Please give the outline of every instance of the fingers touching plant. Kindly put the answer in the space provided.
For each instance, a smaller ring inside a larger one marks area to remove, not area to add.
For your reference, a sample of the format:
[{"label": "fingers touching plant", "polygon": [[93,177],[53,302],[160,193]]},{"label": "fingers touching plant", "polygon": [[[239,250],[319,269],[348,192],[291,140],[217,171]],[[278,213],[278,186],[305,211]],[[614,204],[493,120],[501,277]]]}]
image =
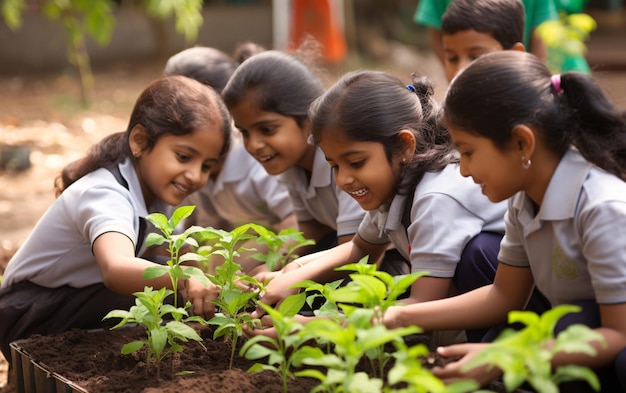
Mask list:
[{"label": "fingers touching plant", "polygon": [[305,239],[301,232],[296,229],[292,228],[283,229],[277,234],[270,230],[260,225],[254,224],[250,224],[250,228],[259,235],[255,242],[260,244],[264,244],[268,249],[267,253],[258,253],[253,255],[254,258],[265,263],[270,272],[286,265],[289,260],[299,257],[294,253],[296,249],[306,246],[315,244],[314,240]]},{"label": "fingers touching plant", "polygon": [[294,377],[291,367],[298,367],[302,365],[303,360],[308,354],[309,347],[304,344],[311,338],[297,333],[302,329],[302,325],[293,319],[304,304],[306,295],[302,293],[287,297],[276,309],[264,304],[260,304],[272,319],[274,328],[276,332],[276,338],[263,335],[258,335],[251,338],[242,346],[240,354],[249,359],[255,360],[267,358],[267,363],[257,363],[250,368],[249,372],[255,372],[269,370],[277,373],[281,376],[284,392],[288,392],[288,380]]},{"label": "fingers touching plant", "polygon": [[[149,233],[146,239],[146,247],[159,246],[167,242],[170,258],[167,262],[167,266],[155,266],[144,269],[143,278],[148,279],[160,277],[166,274],[170,274],[174,297],[174,304],[178,304],[177,300],[178,292],[178,281],[195,277],[208,287],[209,282],[203,271],[199,268],[190,266],[183,268],[180,263],[187,261],[201,261],[207,258],[194,252],[186,252],[182,255],[185,245],[197,248],[199,243],[191,236],[199,232],[205,231],[205,228],[194,226],[188,228],[181,234],[175,234],[175,231],[179,224],[193,212],[196,206],[182,206],[177,208],[169,219],[164,215],[160,213],[153,213],[145,217],[163,234]],[[190,306],[189,302],[186,307]]]},{"label": "fingers touching plant", "polygon": [[507,391],[512,391],[526,381],[538,391],[544,393],[559,393],[558,385],[563,382],[575,380],[586,380],[597,392],[600,388],[599,380],[593,371],[586,367],[575,365],[560,366],[553,370],[551,361],[557,352],[581,353],[591,356],[597,354],[591,342],[596,341],[606,345],[602,335],[583,325],[572,325],[554,337],[554,328],[558,320],[565,314],[580,311],[579,306],[567,305],[560,305],[544,313],[540,316],[530,311],[516,311],[509,313],[509,323],[520,322],[527,326],[520,331],[506,330],[489,346],[465,366],[467,370],[482,365],[498,367],[504,372],[503,381]]}]

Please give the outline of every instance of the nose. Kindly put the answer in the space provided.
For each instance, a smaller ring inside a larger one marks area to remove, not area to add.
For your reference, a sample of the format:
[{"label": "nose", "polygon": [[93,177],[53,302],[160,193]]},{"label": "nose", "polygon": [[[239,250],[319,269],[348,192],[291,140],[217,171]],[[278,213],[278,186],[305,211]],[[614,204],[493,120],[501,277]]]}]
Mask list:
[{"label": "nose", "polygon": [[261,136],[257,136],[256,133],[250,133],[248,137],[244,139],[244,145],[247,151],[251,153],[254,153],[262,149],[265,145],[265,144],[262,137]]},{"label": "nose", "polygon": [[460,172],[463,177],[467,177],[471,176],[471,174],[469,170],[469,166],[464,158],[461,158],[459,165],[460,167]]},{"label": "nose", "polygon": [[201,163],[198,165],[190,165],[185,172],[185,178],[194,188],[198,188],[200,184],[201,185],[208,181],[209,171],[203,171],[203,164]]},{"label": "nose", "polygon": [[354,180],[354,178],[348,170],[339,170],[339,168],[335,169],[335,182],[339,188],[343,188],[346,186],[351,184]]}]

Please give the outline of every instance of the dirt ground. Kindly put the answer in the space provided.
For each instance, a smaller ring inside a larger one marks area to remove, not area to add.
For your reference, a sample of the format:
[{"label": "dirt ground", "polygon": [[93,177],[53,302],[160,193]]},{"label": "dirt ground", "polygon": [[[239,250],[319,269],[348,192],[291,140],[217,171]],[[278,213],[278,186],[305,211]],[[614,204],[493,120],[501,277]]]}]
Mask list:
[{"label": "dirt ground", "polygon": [[[96,88],[93,103],[88,109],[81,106],[78,81],[70,71],[51,75],[36,75],[16,77],[0,76],[0,146],[24,143],[30,145],[32,149],[30,156],[31,168],[20,172],[0,171],[0,275],[9,258],[24,240],[38,219],[54,199],[53,182],[62,167],[83,154],[90,145],[109,133],[123,130],[135,99],[144,86],[151,80],[160,75],[161,65],[157,62],[129,65],[120,64],[95,71]],[[442,97],[446,84],[434,57],[400,49],[398,55],[405,57],[392,68],[377,64],[377,69],[387,69],[397,73],[403,79],[407,79],[412,71],[419,71],[428,75],[435,81],[436,96]],[[596,73],[596,78],[621,108],[626,108],[626,71],[604,71]],[[0,390],[6,383],[6,363],[0,356]],[[408,68],[407,64],[420,64],[417,70]]]}]

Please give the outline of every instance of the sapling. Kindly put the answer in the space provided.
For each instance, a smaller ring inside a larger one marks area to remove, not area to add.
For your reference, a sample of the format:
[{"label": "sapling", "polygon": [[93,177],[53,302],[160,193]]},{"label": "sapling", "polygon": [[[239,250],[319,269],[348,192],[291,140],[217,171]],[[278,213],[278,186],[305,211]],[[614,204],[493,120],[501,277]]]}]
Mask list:
[{"label": "sapling", "polygon": [[214,332],[213,338],[218,338],[224,336],[228,337],[232,343],[232,349],[230,363],[231,368],[236,350],[238,338],[243,335],[243,324],[252,325],[253,319],[247,310],[253,307],[258,296],[258,292],[249,288],[263,288],[262,284],[252,277],[246,275],[241,272],[241,265],[235,262],[235,257],[240,256],[240,252],[251,251],[244,247],[238,247],[241,243],[255,237],[249,233],[250,223],[238,227],[229,232],[224,230],[208,228],[201,235],[215,240],[211,253],[220,255],[224,258],[224,262],[215,268],[215,275],[208,276],[212,283],[221,288],[217,299],[212,302],[217,306],[218,312],[207,323],[218,326]]},{"label": "sapling", "polygon": [[[155,227],[161,231],[161,234],[152,232],[147,235],[146,242],[146,247],[159,246],[164,243],[168,243],[168,250],[170,258],[167,262],[167,266],[155,266],[145,269],[142,277],[146,279],[157,278],[169,273],[173,290],[174,300],[174,305],[178,304],[178,284],[179,280],[185,280],[194,277],[200,281],[207,287],[209,282],[204,272],[200,269],[194,266],[181,267],[181,263],[187,261],[193,261],[198,262],[207,258],[195,252],[186,252],[181,255],[181,251],[183,251],[185,246],[191,246],[197,248],[198,244],[192,235],[206,230],[198,226],[192,226],[188,228],[181,234],[176,234],[175,231],[179,224],[193,212],[196,206],[182,206],[177,208],[169,219],[164,215],[160,213],[152,213],[145,218],[152,223]],[[190,308],[190,302],[185,306]]]},{"label": "sapling", "polygon": [[305,239],[301,232],[294,228],[289,228],[281,230],[278,234],[269,229],[257,224],[249,224],[251,229],[255,231],[258,235],[256,242],[266,246],[268,252],[254,254],[252,257],[257,260],[264,262],[269,271],[273,271],[286,265],[289,261],[298,257],[294,250],[302,247],[315,244],[315,240]]},{"label": "sapling", "polygon": [[584,380],[597,392],[600,388],[600,383],[594,372],[587,367],[572,364],[553,368],[551,362],[557,352],[578,353],[594,356],[597,352],[591,343],[595,341],[607,345],[602,335],[586,326],[578,324],[572,325],[567,328],[554,337],[554,328],[559,319],[565,314],[580,311],[580,307],[572,305],[560,305],[547,311],[540,316],[530,311],[514,311],[509,313],[509,323],[521,323],[527,326],[518,332],[508,328],[490,345],[464,366],[465,371],[478,366],[499,367],[503,373],[503,382],[507,391],[512,391],[524,382],[528,382],[535,390],[544,393],[559,393],[559,383],[576,380]]},{"label": "sapling", "polygon": [[[129,354],[137,351],[144,346],[148,346],[147,363],[149,365],[153,355],[156,365],[156,377],[160,378],[160,363],[168,354],[181,352],[183,348],[180,342],[186,342],[192,340],[200,342],[202,339],[195,330],[185,323],[202,319],[198,317],[189,317],[186,309],[163,303],[165,298],[174,292],[165,288],[154,291],[152,287],[145,287],[143,292],[135,292],[135,305],[128,310],[112,310],[102,319],[121,318],[120,322],[111,329],[118,328],[130,323],[134,323],[146,327],[147,339],[134,341],[124,345],[121,350],[121,354]],[[169,315],[174,318],[163,325],[164,318]]]},{"label": "sapling", "polygon": [[[396,349],[393,354],[396,361],[392,368],[388,371],[387,379],[390,386],[385,387],[384,392],[387,393],[461,393],[471,391],[476,391],[478,384],[470,380],[459,380],[447,385],[441,380],[432,374],[432,372],[423,366],[422,358],[430,352],[428,348],[423,342],[409,347],[404,341],[394,341]],[[395,386],[404,386],[406,387],[393,388]]]},{"label": "sapling", "polygon": [[[338,288],[328,294],[328,300],[334,303],[340,304],[341,309],[348,315],[357,307],[373,310],[373,320],[381,320],[384,313],[389,307],[397,303],[398,297],[405,293],[408,289],[419,277],[424,276],[426,272],[394,276],[386,272],[377,270],[377,265],[367,263],[369,257],[364,257],[358,263],[345,265],[336,269],[340,271],[356,271],[349,275],[350,281],[344,286]],[[366,354],[370,362],[375,375],[383,376],[385,367],[391,357],[382,347],[372,347]]]},{"label": "sapling", "polygon": [[272,320],[276,334],[276,338],[263,335],[258,335],[251,338],[242,346],[240,354],[251,360],[267,358],[267,363],[255,363],[248,371],[255,372],[269,370],[279,374],[282,380],[284,393],[288,391],[288,382],[290,378],[295,378],[291,368],[302,366],[303,357],[307,356],[306,343],[310,338],[297,333],[302,329],[302,325],[293,318],[305,303],[305,292],[294,295],[290,295],[275,309],[270,306],[260,303]]}]

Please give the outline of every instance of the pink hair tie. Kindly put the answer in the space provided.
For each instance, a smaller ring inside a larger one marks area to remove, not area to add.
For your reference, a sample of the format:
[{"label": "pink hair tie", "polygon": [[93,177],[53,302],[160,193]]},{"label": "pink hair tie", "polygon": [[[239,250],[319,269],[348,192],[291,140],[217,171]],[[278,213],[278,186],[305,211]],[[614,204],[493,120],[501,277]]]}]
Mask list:
[{"label": "pink hair tie", "polygon": [[551,76],[551,83],[554,90],[557,94],[559,94],[563,92],[563,89],[561,87],[561,76],[560,74],[556,74]]}]

